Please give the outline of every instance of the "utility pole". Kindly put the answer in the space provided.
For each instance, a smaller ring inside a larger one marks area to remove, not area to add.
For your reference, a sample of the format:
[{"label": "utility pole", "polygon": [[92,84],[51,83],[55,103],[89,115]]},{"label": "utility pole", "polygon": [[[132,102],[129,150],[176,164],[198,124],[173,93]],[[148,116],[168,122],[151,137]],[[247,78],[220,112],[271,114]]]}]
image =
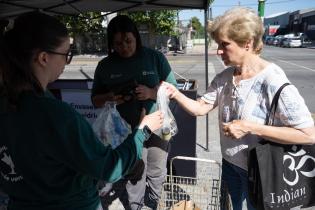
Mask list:
[{"label": "utility pole", "polygon": [[262,22],[264,18],[265,1],[265,0],[258,0],[258,11],[260,18],[261,16]]}]

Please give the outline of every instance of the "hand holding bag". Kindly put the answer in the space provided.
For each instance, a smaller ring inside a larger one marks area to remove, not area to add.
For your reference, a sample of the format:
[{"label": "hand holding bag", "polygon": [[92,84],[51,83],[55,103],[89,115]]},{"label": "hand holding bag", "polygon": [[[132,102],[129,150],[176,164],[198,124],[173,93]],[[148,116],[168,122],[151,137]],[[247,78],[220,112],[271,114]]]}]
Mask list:
[{"label": "hand holding bag", "polygon": [[128,136],[131,132],[131,128],[129,124],[122,118],[116,108],[116,102],[106,102],[97,118],[94,122],[92,126],[94,131],[98,137],[105,146],[110,145],[114,149],[120,145]]},{"label": "hand holding bag", "polygon": [[[249,149],[248,166],[248,177],[249,197],[252,204],[257,210],[263,209],[268,210],[280,210],[299,209],[302,207],[310,207],[315,205],[315,149],[314,145],[290,145],[274,143],[267,140],[263,140],[253,147]],[[266,121],[266,125],[273,125],[273,119],[277,106],[279,97],[282,89],[290,83],[286,83],[281,86],[275,95],[272,102],[270,111]]]}]

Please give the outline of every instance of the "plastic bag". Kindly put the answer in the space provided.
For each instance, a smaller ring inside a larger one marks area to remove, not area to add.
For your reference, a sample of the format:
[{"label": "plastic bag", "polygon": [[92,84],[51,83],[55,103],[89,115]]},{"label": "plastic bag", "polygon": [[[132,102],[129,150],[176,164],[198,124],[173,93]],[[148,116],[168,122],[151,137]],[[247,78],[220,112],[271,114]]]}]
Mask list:
[{"label": "plastic bag", "polygon": [[166,140],[170,140],[172,136],[174,136],[178,131],[177,125],[174,117],[169,107],[169,98],[166,94],[166,87],[162,85],[162,86],[159,87],[157,94],[157,105],[159,110],[163,113],[164,119],[163,123],[162,128],[157,130],[155,133],[163,139]]},{"label": "plastic bag", "polygon": [[94,131],[97,135],[104,145],[110,145],[114,149],[122,143],[127,137],[131,132],[131,128],[129,124],[122,118],[116,108],[116,103],[114,102],[106,102],[102,110],[95,121],[92,126]]}]

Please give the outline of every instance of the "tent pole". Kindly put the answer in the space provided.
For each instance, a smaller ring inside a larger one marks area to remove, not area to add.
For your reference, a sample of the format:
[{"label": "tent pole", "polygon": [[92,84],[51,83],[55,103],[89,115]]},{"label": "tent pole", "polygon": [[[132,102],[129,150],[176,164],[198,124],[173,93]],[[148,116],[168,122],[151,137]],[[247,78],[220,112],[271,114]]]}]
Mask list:
[{"label": "tent pole", "polygon": [[[208,83],[209,83],[208,78],[208,35],[207,31],[208,27],[208,13],[209,15],[208,6],[204,11],[204,24],[205,32],[204,30],[205,44],[205,83],[206,89],[207,91]],[[208,140],[209,134],[209,114],[207,114],[206,117],[206,146],[205,150],[208,151],[209,151],[209,144]]]}]

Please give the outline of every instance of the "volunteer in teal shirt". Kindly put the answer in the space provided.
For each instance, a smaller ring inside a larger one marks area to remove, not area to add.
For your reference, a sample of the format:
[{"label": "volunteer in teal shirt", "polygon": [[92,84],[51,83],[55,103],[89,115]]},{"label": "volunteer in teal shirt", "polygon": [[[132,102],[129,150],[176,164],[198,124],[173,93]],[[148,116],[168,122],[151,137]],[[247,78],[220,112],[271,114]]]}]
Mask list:
[{"label": "volunteer in teal shirt", "polygon": [[[121,115],[134,127],[139,120],[140,112],[142,107],[146,108],[147,113],[153,113],[156,109],[156,97],[157,87],[161,81],[167,81],[172,84],[176,85],[176,81],[170,67],[168,62],[162,53],[145,47],[141,47],[136,54],[129,58],[124,58],[115,53],[101,60],[98,65],[95,72],[92,93],[92,98],[96,95],[106,92],[112,91],[112,87],[116,87],[118,83],[122,85],[135,81],[141,88],[152,89],[151,98],[143,100],[135,100],[129,98],[117,107]],[[98,105],[96,101],[95,105]]]},{"label": "volunteer in teal shirt", "polygon": [[[159,85],[161,81],[166,81],[176,86],[176,81],[173,73],[167,60],[162,53],[142,46],[139,33],[133,21],[128,16],[120,15],[112,19],[109,24],[107,29],[108,41],[108,49],[109,55],[99,62],[95,72],[92,93],[92,102],[97,107],[102,107],[106,101],[115,101],[119,104],[117,108],[123,118],[134,127],[139,120],[141,108],[145,108],[147,113],[153,113],[156,109],[156,96]],[[129,206],[124,208],[130,209],[140,209],[144,204],[152,209],[156,209],[161,195],[162,186],[167,172],[166,165],[169,148],[169,142],[161,139],[154,133],[151,137],[144,145],[142,161],[137,164],[131,176],[127,177],[128,181],[126,187]],[[104,200],[110,199],[105,196]],[[134,86],[129,84],[135,82]],[[121,189],[114,189],[115,192]]]},{"label": "volunteer in teal shirt", "polygon": [[0,57],[0,171],[0,187],[9,197],[8,210],[102,210],[96,187],[97,180],[102,179],[109,182],[116,181],[129,172],[137,160],[141,158],[143,143],[150,135],[150,129],[155,130],[161,127],[163,117],[160,112],[155,112],[144,117],[140,123],[123,143],[114,150],[109,147],[105,147],[95,135],[90,125],[83,117],[67,104],[54,98],[47,90],[48,83],[56,80],[63,71],[66,64],[70,63],[72,57],[67,29],[57,19],[37,12],[23,14],[15,20],[14,28],[5,33],[4,38],[1,42]]}]

